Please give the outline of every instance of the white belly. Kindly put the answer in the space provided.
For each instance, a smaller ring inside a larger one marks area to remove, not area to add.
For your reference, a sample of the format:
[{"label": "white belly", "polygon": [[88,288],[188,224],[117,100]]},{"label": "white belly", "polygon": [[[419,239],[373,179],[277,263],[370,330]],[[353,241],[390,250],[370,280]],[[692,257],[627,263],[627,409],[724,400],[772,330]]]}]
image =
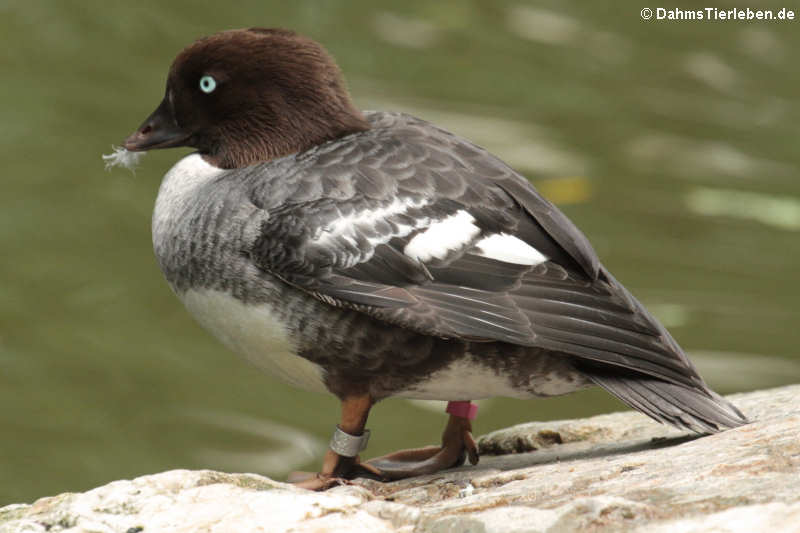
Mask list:
[{"label": "white belly", "polygon": [[295,355],[294,348],[283,324],[278,320],[270,307],[266,304],[250,305],[244,303],[225,292],[210,290],[190,290],[179,296],[186,307],[199,323],[229,348],[247,359],[260,368],[298,387],[317,392],[326,392],[321,367],[304,358]]},{"label": "white belly", "polygon": [[467,358],[456,361],[447,367],[433,373],[427,379],[415,384],[412,388],[397,395],[414,399],[437,400],[475,400],[490,397],[503,396],[507,397],[526,398],[531,395],[515,389],[505,376],[499,376],[492,370],[483,365],[472,362]]},{"label": "white belly", "polygon": [[509,376],[500,374],[475,360],[475,356],[469,355],[432,374],[425,380],[415,384],[412,388],[397,395],[415,399],[438,400],[475,400],[492,397],[506,397],[524,399],[539,396],[555,396],[569,393],[584,387],[589,383],[584,381],[562,377],[555,373],[548,372],[530,376],[524,386],[515,386]]}]

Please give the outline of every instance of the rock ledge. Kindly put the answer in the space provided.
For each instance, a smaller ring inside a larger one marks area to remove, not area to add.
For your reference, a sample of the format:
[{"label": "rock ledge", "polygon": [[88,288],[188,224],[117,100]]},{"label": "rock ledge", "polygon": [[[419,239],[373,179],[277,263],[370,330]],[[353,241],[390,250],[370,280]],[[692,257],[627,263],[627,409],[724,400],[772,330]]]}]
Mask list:
[{"label": "rock ledge", "polygon": [[488,434],[478,441],[483,455],[480,465],[389,484],[366,481],[313,494],[259,475],[177,470],[112,483],[80,494],[69,493],[0,508],[0,532],[92,532],[100,533],[345,531],[350,532],[431,532],[518,533],[580,531],[701,532],[800,532],[800,385],[730,396],[754,422],[748,426],[699,439],[655,423],[632,411],[577,420],[525,424]]}]

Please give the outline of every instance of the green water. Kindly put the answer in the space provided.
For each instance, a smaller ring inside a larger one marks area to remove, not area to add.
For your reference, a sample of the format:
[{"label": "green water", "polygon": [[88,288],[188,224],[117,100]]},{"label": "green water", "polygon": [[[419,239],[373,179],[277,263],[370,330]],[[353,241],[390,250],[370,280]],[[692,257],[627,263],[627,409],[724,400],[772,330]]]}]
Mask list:
[{"label": "green water", "polygon": [[[667,324],[713,386],[726,393],[800,381],[798,287],[800,282],[799,75],[794,56],[800,42],[796,23],[672,23],[640,20],[641,3],[618,2],[615,8],[499,1],[337,2],[88,2],[0,1],[0,153],[3,164],[0,197],[0,505],[173,468],[207,468],[256,471],[281,477],[287,468],[314,468],[339,413],[334,398],[295,390],[261,374],[224,349],[192,322],[164,283],[151,253],[149,220],[160,177],[184,152],[166,151],[146,155],[135,176],[124,170],[104,171],[100,156],[131,132],[161,99],[166,71],[175,53],[195,38],[222,29],[255,25],[292,27],[323,42],[338,59],[362,108],[407,110],[467,136],[495,151],[541,186],[587,234],[610,270]],[[370,454],[435,442],[445,419],[438,408],[392,399],[374,408]],[[491,400],[483,404],[477,434],[518,422],[590,415],[621,407],[601,390],[545,401]]]}]

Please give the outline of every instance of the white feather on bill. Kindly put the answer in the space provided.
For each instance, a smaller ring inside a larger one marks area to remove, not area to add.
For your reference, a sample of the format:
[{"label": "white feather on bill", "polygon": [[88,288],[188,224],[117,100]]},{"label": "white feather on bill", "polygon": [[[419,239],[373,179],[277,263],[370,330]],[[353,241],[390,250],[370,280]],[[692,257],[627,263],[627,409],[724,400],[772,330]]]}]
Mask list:
[{"label": "white feather on bill", "polygon": [[146,152],[133,152],[118,146],[112,146],[113,152],[110,154],[103,154],[102,157],[105,163],[105,169],[109,170],[114,167],[118,166],[122,166],[135,173],[135,169],[139,162]]}]

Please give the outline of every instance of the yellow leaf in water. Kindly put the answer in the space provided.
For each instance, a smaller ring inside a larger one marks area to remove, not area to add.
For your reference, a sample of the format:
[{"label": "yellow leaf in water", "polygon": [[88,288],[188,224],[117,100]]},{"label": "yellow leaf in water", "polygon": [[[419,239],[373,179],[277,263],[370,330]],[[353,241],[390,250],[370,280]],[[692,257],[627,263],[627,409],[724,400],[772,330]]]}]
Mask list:
[{"label": "yellow leaf in water", "polygon": [[589,200],[592,194],[590,181],[584,177],[578,176],[573,177],[551,178],[536,181],[535,185],[542,195],[555,204],[574,204],[583,203]]}]

